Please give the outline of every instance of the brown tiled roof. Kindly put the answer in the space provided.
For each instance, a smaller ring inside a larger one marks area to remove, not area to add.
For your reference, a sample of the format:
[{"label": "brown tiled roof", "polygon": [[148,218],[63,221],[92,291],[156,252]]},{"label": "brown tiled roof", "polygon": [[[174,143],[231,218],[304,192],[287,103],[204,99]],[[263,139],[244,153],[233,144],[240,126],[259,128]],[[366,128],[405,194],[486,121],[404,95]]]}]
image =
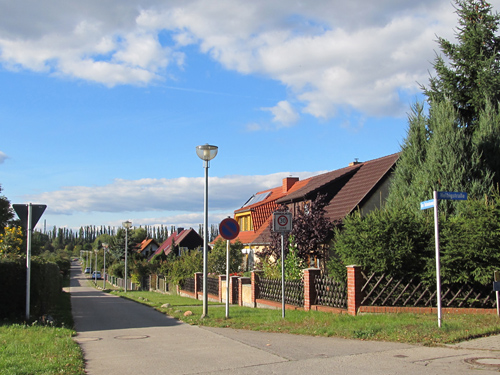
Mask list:
[{"label": "brown tiled roof", "polygon": [[183,230],[179,233],[175,232],[170,235],[160,246],[151,257],[151,258],[156,255],[161,254],[163,251],[165,255],[168,255],[172,250],[172,242],[175,242],[175,245],[181,245],[183,240],[188,236],[191,231],[196,232],[192,228]]},{"label": "brown tiled roof", "polygon": [[[286,204],[314,198],[317,193],[326,191],[331,196],[330,201],[325,208],[327,218],[333,222],[337,222],[341,220],[348,214],[354,210],[361,204],[387,175],[394,166],[399,156],[399,152],[388,156],[361,163],[334,171],[315,176],[308,179],[308,183],[291,193],[277,200],[277,204]],[[256,243],[264,243],[268,242],[271,234],[269,218],[269,223],[254,240]]]},{"label": "brown tiled roof", "polygon": [[348,214],[355,210],[370,194],[392,169],[401,154],[397,153],[388,156],[362,163],[360,168],[344,186],[333,198],[325,208],[328,218],[332,221],[337,221],[341,220]]}]

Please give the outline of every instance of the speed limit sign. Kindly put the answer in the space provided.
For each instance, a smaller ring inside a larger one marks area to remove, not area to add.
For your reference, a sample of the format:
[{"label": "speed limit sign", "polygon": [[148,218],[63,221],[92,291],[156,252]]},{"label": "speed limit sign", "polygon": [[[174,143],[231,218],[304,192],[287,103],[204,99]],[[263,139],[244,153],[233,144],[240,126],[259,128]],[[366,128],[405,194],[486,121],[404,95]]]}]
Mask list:
[{"label": "speed limit sign", "polygon": [[273,231],[276,232],[291,232],[292,228],[292,214],[289,212],[274,212],[273,215]]}]

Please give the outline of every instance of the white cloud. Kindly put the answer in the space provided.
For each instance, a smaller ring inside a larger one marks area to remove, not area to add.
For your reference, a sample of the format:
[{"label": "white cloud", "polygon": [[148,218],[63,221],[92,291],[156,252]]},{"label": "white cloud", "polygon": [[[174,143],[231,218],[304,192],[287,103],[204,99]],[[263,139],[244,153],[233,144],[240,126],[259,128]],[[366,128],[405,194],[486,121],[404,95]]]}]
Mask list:
[{"label": "white cloud", "polygon": [[289,126],[293,124],[298,121],[299,115],[294,109],[288,101],[280,101],[275,107],[267,108],[262,108],[262,110],[268,111],[272,113],[274,117],[272,122],[277,122],[283,126]]},{"label": "white cloud", "polygon": [[[147,84],[170,76],[170,66],[182,66],[189,57],[184,55],[185,46],[194,44],[226,68],[245,74],[259,74],[280,82],[288,88],[290,98],[284,98],[272,111],[275,120],[289,126],[299,116],[287,106],[290,101],[300,103],[304,113],[320,118],[329,118],[339,113],[339,108],[352,108],[368,116],[403,115],[407,107],[398,94],[401,90],[411,94],[419,90],[417,83],[425,83],[436,48],[435,35],[452,38],[457,19],[449,0],[400,1],[386,0],[369,3],[363,0],[344,1],[324,0],[311,3],[253,0],[186,0],[180,3],[150,0],[91,2],[54,0],[46,2],[23,0],[0,4],[0,63],[11,69],[21,68],[100,83],[110,86],[122,84]],[[159,34],[168,32],[172,42],[160,43]],[[498,8],[500,0],[493,0],[493,6]]]},{"label": "white cloud", "polygon": [[[47,212],[51,214],[64,214],[100,212],[105,213],[132,212],[179,212],[183,215],[199,215],[203,210],[203,190],[205,181],[203,177],[195,178],[182,177],[174,179],[151,179],[129,180],[117,179],[111,184],[97,187],[77,186],[67,187],[57,191],[47,192],[26,197],[27,200],[41,202],[48,206]],[[254,193],[281,185],[283,178],[292,175],[305,179],[319,172],[301,172],[295,173],[285,172],[268,175],[246,176],[237,175],[222,177],[212,177],[209,181],[209,204],[210,210],[217,211],[232,212],[243,205]]]},{"label": "white cloud", "polygon": [[5,152],[0,151],[0,164],[4,163],[6,159],[10,158],[4,153]]}]

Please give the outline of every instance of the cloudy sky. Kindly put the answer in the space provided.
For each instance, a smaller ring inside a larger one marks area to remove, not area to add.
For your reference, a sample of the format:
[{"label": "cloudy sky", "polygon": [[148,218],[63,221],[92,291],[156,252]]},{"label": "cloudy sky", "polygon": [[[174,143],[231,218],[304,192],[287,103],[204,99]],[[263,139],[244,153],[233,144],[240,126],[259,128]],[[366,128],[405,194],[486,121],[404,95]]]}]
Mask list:
[{"label": "cloudy sky", "polygon": [[[436,51],[436,34],[452,40],[458,20],[450,0],[309,1],[239,0],[106,0],[0,0],[0,184],[11,203],[33,203],[49,205],[43,217],[47,226],[118,225],[127,218],[137,225],[162,224],[197,228],[203,220],[204,163],[196,156],[195,146],[207,143],[219,146],[219,153],[210,166],[210,222],[217,223],[242,205],[255,192],[279,185],[284,177],[292,175],[306,178],[321,171],[339,169],[355,159],[369,160],[397,152],[408,128],[406,114],[414,101],[422,99],[419,84],[427,84]],[[500,10],[500,0],[491,3]]]}]

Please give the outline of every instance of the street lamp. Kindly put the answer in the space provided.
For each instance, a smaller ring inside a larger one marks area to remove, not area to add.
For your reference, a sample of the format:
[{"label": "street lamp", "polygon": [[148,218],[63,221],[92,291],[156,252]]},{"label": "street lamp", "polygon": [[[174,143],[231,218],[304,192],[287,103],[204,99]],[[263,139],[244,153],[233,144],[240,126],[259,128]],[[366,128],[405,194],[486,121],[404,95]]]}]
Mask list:
[{"label": "street lamp", "polygon": [[124,291],[127,292],[127,263],[128,243],[128,229],[130,229],[132,225],[132,222],[128,221],[123,222],[123,226],[124,226],[126,230],[125,247],[125,271],[124,276],[125,286]]},{"label": "street lamp", "polygon": [[196,147],[196,152],[199,158],[204,161],[205,175],[204,202],[204,236],[203,259],[203,313],[202,318],[207,317],[208,315],[208,302],[207,279],[208,270],[207,269],[208,245],[208,175],[209,161],[213,159],[217,155],[218,147],[216,146],[205,144]]},{"label": "street lamp", "polygon": [[105,289],[106,285],[106,253],[108,248],[108,244],[106,243],[102,243],[102,245],[104,253],[104,260],[103,277],[103,290]]},{"label": "street lamp", "polygon": [[94,276],[96,287],[97,285],[97,257],[98,249],[96,249],[94,250],[95,254],[95,263]]}]

